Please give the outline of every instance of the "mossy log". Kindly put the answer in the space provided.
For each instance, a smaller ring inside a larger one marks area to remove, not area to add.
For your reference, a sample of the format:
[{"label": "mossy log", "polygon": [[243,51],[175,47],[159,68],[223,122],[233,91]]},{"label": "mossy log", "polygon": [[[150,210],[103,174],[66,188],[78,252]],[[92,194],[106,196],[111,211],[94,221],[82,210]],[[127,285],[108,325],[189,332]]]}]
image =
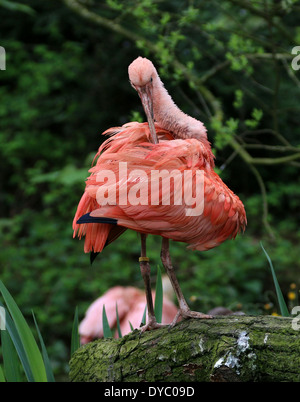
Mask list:
[{"label": "mossy log", "polygon": [[292,318],[288,318],[268,316],[222,316],[209,320],[200,320],[192,319],[184,320],[171,329],[167,327],[142,333],[136,330],[120,339],[99,339],[79,348],[73,356],[70,362],[70,380],[76,382],[125,382],[129,381],[138,382],[146,381],[153,382],[196,382],[277,381],[300,381],[300,331],[292,328]]}]

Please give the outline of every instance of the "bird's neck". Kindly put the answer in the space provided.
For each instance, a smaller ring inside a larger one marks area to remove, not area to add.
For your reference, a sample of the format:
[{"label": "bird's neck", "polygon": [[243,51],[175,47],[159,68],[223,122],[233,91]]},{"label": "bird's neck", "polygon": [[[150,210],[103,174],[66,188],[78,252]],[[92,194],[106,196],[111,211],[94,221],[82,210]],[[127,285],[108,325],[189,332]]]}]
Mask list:
[{"label": "bird's neck", "polygon": [[207,138],[206,129],[203,123],[181,111],[173,101],[171,97],[165,88],[157,73],[153,78],[153,101],[154,119],[161,127],[171,132],[175,139],[181,139],[194,138],[200,140],[201,142],[208,143]]}]

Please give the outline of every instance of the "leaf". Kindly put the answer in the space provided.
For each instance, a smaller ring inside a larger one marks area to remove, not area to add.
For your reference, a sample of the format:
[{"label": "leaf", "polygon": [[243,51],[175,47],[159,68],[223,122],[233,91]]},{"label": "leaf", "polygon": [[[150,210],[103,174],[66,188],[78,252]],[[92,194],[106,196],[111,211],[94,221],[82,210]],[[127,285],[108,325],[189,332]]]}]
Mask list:
[{"label": "leaf", "polygon": [[0,0],[0,7],[3,7],[10,10],[11,11],[18,11],[33,15],[34,13],[35,15],[35,10],[30,7],[27,5],[10,1],[6,0]]},{"label": "leaf", "polygon": [[238,88],[235,92],[235,99],[233,105],[236,109],[239,109],[243,104],[243,94],[244,96],[243,92],[239,89]]},{"label": "leaf", "polygon": [[13,298],[2,282],[0,280],[0,290],[4,299],[8,309],[14,322],[26,355],[35,382],[47,382],[47,378],[43,360],[39,349],[32,333],[26,321],[18,307]]},{"label": "leaf", "polygon": [[263,111],[260,109],[258,109],[254,108],[252,112],[252,116],[256,121],[260,121],[263,115]]},{"label": "leaf", "polygon": [[[5,321],[6,330],[7,330],[14,345],[20,360],[26,376],[27,380],[34,383],[34,379],[29,362],[22,343],[16,327],[15,324],[12,319],[8,312],[6,312]],[[4,307],[0,302],[0,306],[4,308]]]},{"label": "leaf", "polygon": [[5,379],[2,368],[0,365],[0,383],[3,382],[5,382]]},{"label": "leaf", "polygon": [[78,327],[79,326],[78,321],[78,308],[76,305],[74,316],[73,324],[72,328],[71,345],[71,357],[75,351],[80,347],[80,341]]},{"label": "leaf", "polygon": [[262,244],[262,242],[260,242],[261,247],[265,254],[268,260],[271,270],[275,287],[278,301],[282,317],[289,317],[290,315],[283,296],[274,270],[272,262],[268,254],[264,248]]},{"label": "leaf", "polygon": [[156,283],[155,300],[154,311],[157,323],[161,323],[162,319],[163,299],[163,289],[162,282],[161,271],[159,266],[157,266],[157,276]]},{"label": "leaf", "polygon": [[20,362],[15,348],[13,343],[7,330],[1,330],[1,340],[3,360],[3,364],[5,376],[7,382],[21,382],[20,370]]},{"label": "leaf", "polygon": [[118,310],[117,301],[116,303],[116,313],[117,325],[117,329],[119,338],[122,338],[122,335],[120,325]]},{"label": "leaf", "polygon": [[102,320],[103,332],[104,338],[108,338],[112,337],[112,332],[109,325],[106,313],[105,306],[104,304],[103,306],[102,316]]},{"label": "leaf", "polygon": [[37,331],[41,346],[42,350],[43,359],[47,377],[47,381],[50,382],[55,382],[55,381],[52,368],[48,355],[44,342],[37,323],[34,313],[32,312],[33,317],[35,325]]},{"label": "leaf", "polygon": [[141,325],[145,325],[146,323],[146,316],[147,306],[146,304],[143,315],[141,322]]}]

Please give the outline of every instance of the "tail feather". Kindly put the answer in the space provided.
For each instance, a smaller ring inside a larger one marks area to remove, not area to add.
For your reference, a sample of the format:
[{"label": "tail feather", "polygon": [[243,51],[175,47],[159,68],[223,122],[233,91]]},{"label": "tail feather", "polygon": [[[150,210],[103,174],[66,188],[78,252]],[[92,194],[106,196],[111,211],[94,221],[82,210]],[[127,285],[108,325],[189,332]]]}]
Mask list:
[{"label": "tail feather", "polygon": [[76,223],[78,224],[93,223],[103,223],[115,225],[117,224],[117,219],[112,218],[100,217],[94,217],[90,216],[90,213],[86,213],[88,214],[85,214],[78,219]]},{"label": "tail feather", "polygon": [[90,261],[91,265],[92,265],[94,261],[99,253],[100,252],[96,252],[92,251],[90,253]]},{"label": "tail feather", "polygon": [[117,225],[118,220],[113,218],[100,217],[96,217],[90,216],[90,212],[83,215],[77,220],[75,224],[80,226],[84,228],[82,232],[84,233],[85,237],[85,252],[90,252],[90,259],[91,265],[99,253],[110,243],[122,234],[127,228],[119,227]]}]

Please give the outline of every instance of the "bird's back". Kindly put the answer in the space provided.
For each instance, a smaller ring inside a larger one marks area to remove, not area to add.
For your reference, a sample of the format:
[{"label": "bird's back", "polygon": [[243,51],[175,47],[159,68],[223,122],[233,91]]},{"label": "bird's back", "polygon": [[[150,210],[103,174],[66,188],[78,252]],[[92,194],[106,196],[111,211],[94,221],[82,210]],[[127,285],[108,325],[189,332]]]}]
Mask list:
[{"label": "bird's back", "polygon": [[[80,235],[86,235],[86,251],[101,251],[113,229],[112,225],[98,224],[76,225],[77,219],[85,213],[90,213],[94,217],[104,217],[116,219],[121,232],[128,228],[144,233],[160,235],[174,240],[188,243],[190,249],[206,250],[214,247],[229,238],[234,238],[240,230],[244,230],[246,223],[246,217],[244,207],[240,200],[223,182],[213,169],[214,164],[210,146],[196,139],[182,139],[174,140],[172,134],[156,125],[159,143],[153,144],[149,142],[149,129],[147,123],[130,123],[125,126],[108,130],[105,134],[112,135],[99,149],[95,166],[90,171],[91,175],[87,180],[86,189],[83,197],[82,206],[78,210],[74,220],[74,231],[79,230]],[[169,186],[160,186],[158,192],[155,205],[151,202],[153,194],[151,185],[158,179],[153,179],[153,171],[163,171],[170,173],[177,172],[191,171],[193,179],[191,183],[193,189],[186,186],[175,186],[175,181],[170,180]],[[115,186],[116,194],[116,204],[99,206],[97,202],[98,189],[105,183],[99,181],[99,173],[107,169],[114,173],[116,180]],[[129,202],[122,205],[118,202],[120,193],[124,186],[124,178],[120,178],[120,162],[126,162],[127,175],[126,188],[127,195],[134,192],[137,184],[139,188],[139,197],[140,205],[133,205]],[[187,208],[185,195],[190,191],[191,197],[197,196],[195,186],[202,186],[203,211],[197,216],[191,216],[186,213]],[[146,173],[142,178],[130,178],[130,174],[137,169]],[[175,205],[174,200],[181,196],[182,205]],[[167,196],[173,204],[164,205]],[[201,173],[199,180],[197,172]],[[87,225],[99,225],[93,227]]]}]

